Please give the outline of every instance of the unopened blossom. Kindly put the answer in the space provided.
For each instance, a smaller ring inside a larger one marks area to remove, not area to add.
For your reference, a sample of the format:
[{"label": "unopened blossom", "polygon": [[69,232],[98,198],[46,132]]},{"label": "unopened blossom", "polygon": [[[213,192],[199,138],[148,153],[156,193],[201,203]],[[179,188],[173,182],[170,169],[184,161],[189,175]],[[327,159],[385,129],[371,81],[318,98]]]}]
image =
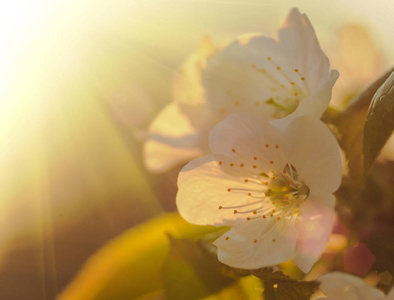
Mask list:
[{"label": "unopened blossom", "polygon": [[321,276],[317,279],[320,283],[320,290],[327,296],[323,298],[317,298],[323,300],[387,300],[394,300],[394,289],[391,290],[387,296],[380,290],[369,285],[359,277],[345,273],[337,272],[328,273]]},{"label": "unopened blossom", "polygon": [[196,52],[181,68],[177,74],[174,87],[174,101],[164,108],[152,123],[150,129],[150,136],[145,145],[144,152],[146,166],[152,171],[160,172],[200,155],[208,153],[208,132],[216,124],[232,113],[249,112],[257,114],[266,120],[279,119],[291,114],[298,115],[311,115],[319,119],[327,107],[331,96],[331,90],[338,76],[338,72],[330,69],[328,59],[321,49],[313,28],[307,17],[294,8],[279,30],[277,39],[255,34],[241,36],[225,48],[219,50],[206,40]]},{"label": "unopened blossom", "polygon": [[182,217],[192,223],[202,225],[231,226],[231,229],[214,242],[218,249],[218,257],[221,262],[233,267],[247,269],[255,269],[284,262],[290,259],[304,272],[308,272],[320,256],[324,249],[332,229],[334,218],[334,205],[335,199],[332,193],[339,187],[341,179],[341,158],[336,140],[324,123],[311,116],[298,117],[289,122],[283,119],[268,122],[254,114],[233,114],[214,127],[210,133],[209,142],[212,154],[195,159],[183,168],[179,175],[178,182],[177,207]]}]

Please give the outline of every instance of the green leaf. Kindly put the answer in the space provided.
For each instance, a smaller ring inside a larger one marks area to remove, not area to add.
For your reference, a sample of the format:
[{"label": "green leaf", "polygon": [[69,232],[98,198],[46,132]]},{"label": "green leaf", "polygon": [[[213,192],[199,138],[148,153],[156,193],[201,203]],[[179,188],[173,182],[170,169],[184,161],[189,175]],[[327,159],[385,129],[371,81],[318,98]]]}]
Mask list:
[{"label": "green leaf", "polygon": [[170,251],[168,256],[163,265],[163,279],[166,299],[180,300],[187,299],[201,299],[219,291],[235,282],[235,279],[225,276],[221,271],[224,266],[217,259],[216,254],[210,253],[204,248],[196,243],[188,239],[175,239],[169,236],[170,242]]},{"label": "green leaf", "polygon": [[209,233],[217,232],[218,228],[211,226],[198,226],[192,225],[183,220],[179,215],[174,213],[164,215],[129,230],[106,245],[91,257],[76,277],[60,296],[57,300],[78,300],[105,299],[128,300],[140,297],[157,297],[163,294],[163,285],[161,279],[161,267],[169,251],[168,233],[177,238],[200,238]]},{"label": "green leaf", "polygon": [[390,136],[394,128],[394,71],[378,90],[375,94],[370,105],[364,131],[364,142],[363,146],[364,154],[364,164],[365,170],[368,170],[376,158],[378,154]]},{"label": "green leaf", "polygon": [[295,280],[279,271],[274,271],[269,267],[267,268],[262,268],[257,270],[253,270],[252,274],[261,279],[264,283],[264,300],[290,300],[294,299],[301,300],[309,300],[312,294],[316,291],[319,286],[319,282],[315,281],[301,281]]},{"label": "green leaf", "polygon": [[333,123],[338,129],[339,142],[346,155],[348,162],[350,175],[354,183],[358,185],[362,182],[364,174],[363,153],[363,148],[364,126],[369,106],[372,99],[377,90],[381,86],[394,70],[394,67],[391,70],[380,77],[366,89],[356,96],[350,103],[348,107],[333,120]]}]

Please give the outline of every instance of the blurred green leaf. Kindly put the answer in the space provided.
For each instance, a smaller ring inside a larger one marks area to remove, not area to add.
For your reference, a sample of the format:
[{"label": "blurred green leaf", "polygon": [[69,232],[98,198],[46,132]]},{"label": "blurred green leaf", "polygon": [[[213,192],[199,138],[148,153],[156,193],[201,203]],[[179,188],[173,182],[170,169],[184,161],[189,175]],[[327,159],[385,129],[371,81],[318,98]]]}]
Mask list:
[{"label": "blurred green leaf", "polygon": [[349,173],[354,183],[358,185],[362,182],[364,173],[363,160],[363,146],[364,126],[367,115],[369,105],[374,95],[378,89],[386,80],[394,70],[394,68],[392,68],[379,78],[363,91],[354,98],[350,103],[348,107],[333,120],[333,124],[338,128],[339,142],[347,157],[349,168]]},{"label": "blurred green leaf", "polygon": [[257,270],[253,270],[252,274],[261,279],[264,283],[264,300],[289,300],[293,299],[302,300],[306,300],[310,299],[311,295],[316,291],[319,286],[319,282],[315,281],[301,281],[295,280],[279,271],[274,271],[273,268],[267,267],[269,268],[262,268]]},{"label": "blurred green leaf", "polygon": [[170,252],[163,265],[163,279],[166,299],[180,300],[187,299],[191,300],[196,299],[200,299],[215,293],[228,286],[234,283],[235,279],[223,275],[221,271],[223,265],[217,259],[216,254],[210,253],[196,243],[188,239],[175,239],[169,235],[170,243]]},{"label": "blurred green leaf", "polygon": [[57,299],[62,300],[71,300],[112,299],[121,300],[141,298],[148,299],[156,299],[163,294],[163,285],[161,279],[161,268],[169,250],[168,234],[178,238],[200,238],[209,233],[216,232],[218,228],[211,226],[198,226],[192,225],[183,220],[178,213],[164,215],[129,230],[106,245],[91,257],[76,277]]},{"label": "blurred green leaf", "polygon": [[390,136],[394,128],[394,71],[382,85],[375,94],[369,108],[364,130],[364,142],[363,146],[364,154],[364,164],[365,170],[368,170],[376,158],[378,154]]}]

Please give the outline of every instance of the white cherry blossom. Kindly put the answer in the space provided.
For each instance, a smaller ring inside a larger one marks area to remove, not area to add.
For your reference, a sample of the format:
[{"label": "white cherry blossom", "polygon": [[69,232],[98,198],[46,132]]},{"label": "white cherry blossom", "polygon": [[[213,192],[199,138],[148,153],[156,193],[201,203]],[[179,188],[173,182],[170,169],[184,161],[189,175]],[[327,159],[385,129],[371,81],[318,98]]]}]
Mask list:
[{"label": "white cherry blossom", "polygon": [[332,193],[339,187],[341,179],[341,157],[336,140],[324,123],[312,116],[301,116],[289,122],[284,119],[267,122],[255,114],[233,114],[213,128],[208,139],[212,154],[192,160],[180,173],[178,180],[177,208],[182,217],[192,223],[202,225],[231,226],[230,230],[214,242],[218,249],[218,257],[220,261],[233,267],[248,269],[255,269],[284,262],[290,259],[304,272],[308,272],[319,257],[324,249],[332,229],[334,217],[333,207],[335,199]]},{"label": "white cherry blossom", "polygon": [[315,299],[328,300],[394,300],[394,289],[391,290],[388,295],[384,295],[383,292],[369,285],[364,281],[360,278],[356,276],[344,273],[338,272],[334,272],[332,273],[328,273],[323,275],[318,278],[318,281],[320,281],[320,290],[327,296],[323,298],[317,298]]},{"label": "white cherry blossom", "polygon": [[167,105],[152,123],[150,129],[150,136],[145,145],[144,152],[146,167],[152,171],[161,172],[197,156],[208,153],[208,132],[216,124],[232,113],[252,112],[267,120],[282,118],[290,113],[294,117],[305,114],[320,118],[327,107],[331,96],[331,90],[338,76],[338,72],[330,69],[328,59],[321,49],[313,28],[307,17],[294,7],[279,31],[277,39],[255,34],[241,36],[221,51],[206,40],[178,71],[174,86],[174,101]]}]

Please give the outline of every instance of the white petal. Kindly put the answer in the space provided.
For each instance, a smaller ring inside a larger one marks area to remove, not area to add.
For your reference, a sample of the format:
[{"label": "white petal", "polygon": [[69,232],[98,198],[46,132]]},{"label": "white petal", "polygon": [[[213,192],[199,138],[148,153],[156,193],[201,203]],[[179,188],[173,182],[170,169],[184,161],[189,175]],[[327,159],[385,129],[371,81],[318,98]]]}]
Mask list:
[{"label": "white petal", "polygon": [[[248,166],[255,165],[260,171],[269,172],[274,168],[278,171],[282,171],[283,167],[286,163],[281,155],[280,151],[275,150],[276,145],[282,146],[287,142],[282,139],[282,134],[279,129],[268,122],[262,120],[260,116],[253,114],[245,114],[234,114],[229,116],[225,120],[218,124],[210,131],[209,140],[210,147],[213,154],[222,154],[228,157],[241,162]],[[270,164],[271,160],[275,164]]]},{"label": "white petal", "polygon": [[304,71],[305,81],[309,89],[316,90],[321,80],[327,80],[329,68],[329,63],[328,59],[321,49],[314,30],[309,20],[305,14],[300,14],[297,8],[293,8],[280,31],[279,32],[279,38],[284,47],[287,55],[300,64],[299,68]]},{"label": "white petal", "polygon": [[[283,79],[275,68],[272,62],[267,62],[267,57],[275,55],[279,56],[282,51],[275,40],[261,36],[251,38],[245,45],[243,38],[238,39],[222,51],[208,59],[207,67],[202,76],[207,102],[211,109],[218,114],[225,116],[231,113],[251,111],[257,111],[264,116],[269,116],[273,111],[273,106],[263,103],[271,97],[273,93],[270,89],[273,88],[277,89]],[[265,69],[270,75],[261,73],[260,70]],[[283,56],[280,56],[283,62]]]},{"label": "white petal", "polygon": [[382,300],[387,298],[377,289],[370,286],[358,277],[349,274],[337,272],[332,273],[328,273],[321,276],[317,280],[321,282],[320,289],[329,297],[325,299],[332,300]]},{"label": "white petal", "polygon": [[327,108],[330,101],[332,93],[332,89],[335,83],[339,76],[338,70],[331,70],[329,76],[328,80],[321,82],[321,86],[319,86],[317,90],[313,91],[310,96],[305,99],[301,101],[295,112],[288,116],[294,119],[295,118],[302,115],[310,115],[315,117],[320,118]]},{"label": "white petal", "polygon": [[[334,210],[333,208],[335,200],[333,194],[319,194],[315,195],[311,194],[302,204],[300,208],[299,215],[296,222],[296,227],[298,231],[298,237],[295,255],[292,260],[304,273],[308,273],[317,260],[319,259],[327,243],[333,227],[334,217]],[[324,203],[327,205],[322,205],[319,203]]]},{"label": "white petal", "polygon": [[196,130],[190,123],[189,119],[184,115],[179,106],[175,103],[170,103],[162,110],[152,123],[149,129],[149,137],[144,146],[144,160],[147,167],[150,171],[157,172],[161,172],[167,170],[181,162],[185,162],[204,153],[204,149],[207,149],[207,143],[202,132]]},{"label": "white petal", "polygon": [[288,142],[286,152],[289,159],[289,163],[293,164],[297,171],[299,176],[299,180],[305,183],[311,190],[316,189],[322,192],[332,193],[339,187],[341,180],[341,172],[342,168],[341,157],[337,141],[326,125],[322,122],[309,116],[303,116],[292,121],[289,125],[285,133],[285,138]]},{"label": "white petal", "polygon": [[218,249],[218,259],[223,263],[233,267],[245,269],[255,269],[273,265],[284,262],[290,259],[294,252],[295,243],[297,236],[297,232],[292,221],[285,219],[278,221],[274,218],[268,219],[259,218],[248,221],[242,221],[214,242]]},{"label": "white petal", "polygon": [[246,191],[242,193],[230,192],[227,189],[236,187],[243,188],[246,184],[242,177],[232,176],[235,174],[229,174],[218,167],[218,163],[212,154],[203,157],[195,159],[185,166],[180,173],[178,179],[178,191],[176,199],[177,208],[181,216],[190,223],[202,225],[231,225],[235,219],[245,219],[246,215],[234,214],[232,209],[219,209],[219,206],[228,207],[254,202],[257,200],[248,196]]}]

